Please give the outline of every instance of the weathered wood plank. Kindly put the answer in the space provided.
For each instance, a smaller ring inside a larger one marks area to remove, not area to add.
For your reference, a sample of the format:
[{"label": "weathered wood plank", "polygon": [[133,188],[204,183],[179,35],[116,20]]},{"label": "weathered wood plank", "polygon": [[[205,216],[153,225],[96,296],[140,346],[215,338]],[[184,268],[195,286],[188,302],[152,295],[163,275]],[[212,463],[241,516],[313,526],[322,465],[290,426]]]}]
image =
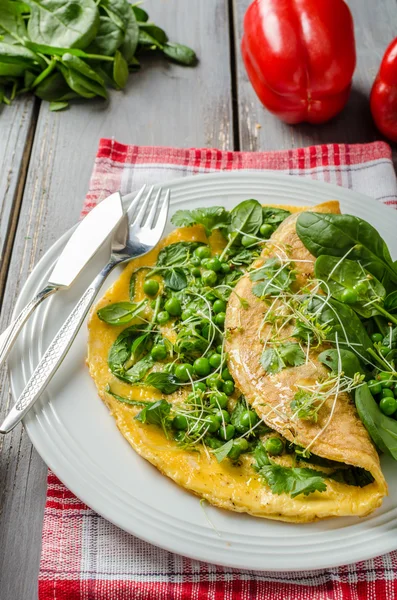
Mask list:
[{"label": "weathered wood plank", "polygon": [[15,100],[11,106],[0,105],[0,211],[0,302],[4,287],[17,221],[30,154],[36,122],[38,104],[32,98],[25,96]]},{"label": "weathered wood plank", "polygon": [[370,0],[347,0],[354,17],[357,52],[357,67],[354,75],[353,88],[348,104],[342,113],[330,122],[320,126],[313,126],[306,124],[290,126],[281,122],[261,105],[249,81],[241,58],[240,45],[242,34],[243,17],[251,0],[233,0],[235,29],[238,88],[238,110],[239,132],[242,150],[263,150],[292,148],[321,143],[364,143],[383,138],[374,126],[370,115],[368,99],[370,90],[386,46],[395,36],[395,24],[397,17],[397,6],[395,0],[384,0],[380,11],[379,4]]},{"label": "weathered wood plank", "polygon": [[[146,4],[151,17],[166,30],[170,38],[194,47],[201,61],[195,69],[184,68],[159,59],[144,60],[143,71],[131,77],[126,92],[112,93],[108,106],[100,102],[74,104],[68,112],[50,113],[45,102],[41,107],[7,283],[0,329],[5,327],[17,295],[32,268],[51,244],[77,220],[88,185],[99,138],[107,135],[125,143],[185,146],[216,146],[231,150],[233,141],[230,89],[228,0],[202,0],[186,4],[186,0],[160,0]],[[5,549],[0,555],[0,599],[35,600],[36,594],[45,488],[46,467],[31,446],[23,430],[19,427],[0,442],[0,494],[2,498],[2,511],[0,525],[0,548]],[[5,412],[9,399],[3,391],[1,415]],[[6,383],[1,375],[0,389],[6,390]]]}]

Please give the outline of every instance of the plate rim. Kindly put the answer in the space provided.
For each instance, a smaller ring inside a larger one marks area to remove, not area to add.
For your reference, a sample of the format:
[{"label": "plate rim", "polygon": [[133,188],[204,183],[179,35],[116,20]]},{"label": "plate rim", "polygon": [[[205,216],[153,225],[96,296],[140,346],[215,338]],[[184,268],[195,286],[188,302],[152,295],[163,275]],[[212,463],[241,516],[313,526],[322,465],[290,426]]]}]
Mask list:
[{"label": "plate rim", "polygon": [[[293,179],[297,179],[297,184],[309,185],[313,190],[318,189],[323,194],[327,193],[330,199],[341,194],[355,197],[357,201],[370,202],[385,211],[391,216],[396,217],[396,211],[373,198],[351,189],[321,181],[294,175],[275,171],[259,171],[255,169],[249,170],[243,170],[227,171],[210,173],[178,178],[162,183],[163,187],[182,188],[188,184],[193,182],[200,187],[200,181],[209,185],[215,181],[226,181],[240,178],[256,176],[262,179],[272,180],[276,183]],[[73,231],[73,227],[58,238],[55,242],[44,254],[34,268],[20,291],[11,317],[14,318],[19,309],[27,290],[31,285],[41,268],[51,256],[58,256],[61,248]],[[175,546],[175,543],[167,544],[154,541],[152,536],[139,533],[123,526],[100,508],[95,508],[96,502],[88,501],[84,499],[85,494],[75,494],[106,519],[126,531],[143,539],[149,543],[159,546],[171,552],[175,552],[197,560],[209,560],[193,552],[189,553],[185,547],[181,549]],[[24,419],[24,425],[30,439],[44,461],[66,486],[72,490],[75,486],[57,473],[58,469],[53,465],[52,456],[41,451],[45,446],[40,444],[35,429],[38,420],[30,415]],[[342,564],[350,564],[359,560],[369,559],[379,555],[379,551],[374,549],[373,554],[366,552],[364,558],[355,558],[349,562],[337,560],[332,561],[328,560],[326,565],[307,567],[298,567],[286,568],[285,566],[266,568],[268,572],[303,571],[310,571],[338,566]],[[210,562],[244,570],[263,571],[264,567],[244,567],[228,559],[224,561],[211,560]],[[390,544],[384,546],[383,553],[397,548],[397,540],[394,545],[390,539]],[[12,373],[10,373],[11,387],[15,399],[15,384]]]}]

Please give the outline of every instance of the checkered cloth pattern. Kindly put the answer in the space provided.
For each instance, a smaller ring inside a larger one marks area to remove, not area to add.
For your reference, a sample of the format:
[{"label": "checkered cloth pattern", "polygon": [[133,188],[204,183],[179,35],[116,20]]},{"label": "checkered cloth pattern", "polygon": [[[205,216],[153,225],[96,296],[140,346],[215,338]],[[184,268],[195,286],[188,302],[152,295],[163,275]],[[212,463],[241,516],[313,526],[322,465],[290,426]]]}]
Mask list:
[{"label": "checkered cloth pattern", "polygon": [[[122,531],[95,513],[77,498],[50,472],[48,478],[47,500],[45,509],[39,582],[39,600],[313,600],[389,600],[397,598],[397,552],[356,564],[320,571],[278,573],[242,571],[192,560],[155,547]],[[120,190],[123,194],[136,190],[145,183],[164,183],[179,177],[234,169],[273,170],[329,182],[362,192],[386,204],[397,207],[397,185],[389,146],[382,142],[363,145],[332,144],[277,152],[231,152],[212,149],[180,149],[164,147],[142,147],[122,144],[110,139],[102,139],[100,143],[83,214],[111,193]]]}]

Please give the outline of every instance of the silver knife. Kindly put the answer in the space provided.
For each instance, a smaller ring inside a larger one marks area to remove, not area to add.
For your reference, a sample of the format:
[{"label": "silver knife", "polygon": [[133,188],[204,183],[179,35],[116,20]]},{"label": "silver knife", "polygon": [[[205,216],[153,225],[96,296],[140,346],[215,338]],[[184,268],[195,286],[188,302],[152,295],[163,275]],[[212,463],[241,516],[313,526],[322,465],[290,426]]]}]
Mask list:
[{"label": "silver knife", "polygon": [[93,209],[88,214],[78,225],[60,255],[53,270],[50,275],[46,286],[30,301],[15,319],[0,336],[0,366],[4,363],[23,325],[31,314],[44,299],[61,289],[68,288],[74,281],[76,277],[109,235],[123,216],[122,196],[118,192],[113,194],[101,202]]}]

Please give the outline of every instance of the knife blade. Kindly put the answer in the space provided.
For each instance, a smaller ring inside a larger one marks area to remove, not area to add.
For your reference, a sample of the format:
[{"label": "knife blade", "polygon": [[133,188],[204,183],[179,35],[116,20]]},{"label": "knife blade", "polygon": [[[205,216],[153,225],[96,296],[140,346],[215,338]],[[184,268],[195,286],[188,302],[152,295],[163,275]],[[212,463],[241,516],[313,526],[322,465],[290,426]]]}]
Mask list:
[{"label": "knife blade", "polygon": [[78,275],[116,226],[124,214],[121,195],[117,192],[111,195],[101,202],[78,224],[61,253],[49,277],[47,285],[26,305],[15,319],[0,336],[0,366],[4,363],[22,327],[30,315],[44,299],[61,289],[70,287]]}]

